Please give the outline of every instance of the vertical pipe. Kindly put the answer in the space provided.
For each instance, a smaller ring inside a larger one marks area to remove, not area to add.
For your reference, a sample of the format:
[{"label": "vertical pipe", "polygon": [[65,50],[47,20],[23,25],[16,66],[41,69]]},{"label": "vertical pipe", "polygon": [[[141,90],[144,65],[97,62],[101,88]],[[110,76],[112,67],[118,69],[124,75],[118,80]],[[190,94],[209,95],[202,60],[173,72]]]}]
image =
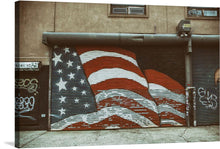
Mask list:
[{"label": "vertical pipe", "polygon": [[192,101],[190,100],[194,99],[190,97],[192,97],[192,92],[190,90],[192,86],[192,61],[191,57],[192,49],[192,40],[190,37],[188,40],[188,43],[185,56],[185,71],[186,85],[185,83],[186,91],[186,117],[187,127],[191,126],[190,125],[190,122],[193,117],[192,116],[193,112],[192,114]]},{"label": "vertical pipe", "polygon": [[191,58],[192,48],[192,39],[190,38],[189,37],[187,49],[185,57],[185,65],[186,79],[186,87],[191,87],[192,85],[192,62]]}]

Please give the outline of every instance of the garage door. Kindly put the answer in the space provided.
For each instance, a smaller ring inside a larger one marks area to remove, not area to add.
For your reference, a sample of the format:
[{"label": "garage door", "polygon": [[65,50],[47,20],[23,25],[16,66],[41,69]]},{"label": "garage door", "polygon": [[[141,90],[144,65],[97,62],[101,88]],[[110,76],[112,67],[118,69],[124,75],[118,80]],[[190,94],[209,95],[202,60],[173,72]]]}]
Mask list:
[{"label": "garage door", "polygon": [[219,51],[218,47],[214,46],[195,46],[193,49],[193,84],[196,88],[197,93],[196,96],[196,104],[197,106],[196,110],[196,114],[197,124],[200,125],[204,125],[219,124],[219,85],[216,80],[215,75],[217,78],[217,71],[219,67]]},{"label": "garage door", "polygon": [[[105,129],[134,128],[156,127],[165,126],[185,126],[185,99],[183,83],[184,81],[184,54],[180,47],[173,48],[167,47],[167,51],[161,48],[157,48],[154,52],[145,52],[149,50],[144,47],[139,49],[134,47],[98,46],[85,46],[63,47],[55,46],[52,51],[52,71],[51,75],[52,89],[51,114],[51,130],[72,130]],[[158,58],[157,54],[161,54]],[[163,63],[166,61],[168,64]]]}]

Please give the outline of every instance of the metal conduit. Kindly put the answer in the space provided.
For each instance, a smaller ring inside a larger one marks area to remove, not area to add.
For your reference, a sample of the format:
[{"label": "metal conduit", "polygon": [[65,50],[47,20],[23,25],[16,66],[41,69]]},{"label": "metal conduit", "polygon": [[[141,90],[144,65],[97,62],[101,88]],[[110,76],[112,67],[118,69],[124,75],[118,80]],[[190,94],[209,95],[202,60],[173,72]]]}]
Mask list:
[{"label": "metal conduit", "polygon": [[[44,32],[42,42],[46,45],[66,45],[64,46],[71,45],[144,45],[170,45],[187,44],[188,40],[188,38],[181,38],[175,34],[139,34],[117,33],[80,33],[60,32]],[[213,44],[218,44],[220,35],[192,35],[191,40],[192,38],[192,43]]]}]

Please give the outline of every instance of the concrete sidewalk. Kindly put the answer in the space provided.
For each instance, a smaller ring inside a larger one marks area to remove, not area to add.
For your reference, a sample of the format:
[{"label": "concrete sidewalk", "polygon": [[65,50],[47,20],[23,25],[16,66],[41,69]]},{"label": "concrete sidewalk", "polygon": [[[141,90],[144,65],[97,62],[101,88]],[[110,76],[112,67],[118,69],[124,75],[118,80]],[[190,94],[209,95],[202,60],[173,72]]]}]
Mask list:
[{"label": "concrete sidewalk", "polygon": [[219,126],[200,126],[198,127],[176,127],[156,128],[134,129],[107,130],[80,131],[24,131],[16,132],[17,138],[19,142],[19,147],[25,148],[46,147],[57,147],[80,146],[106,145],[137,144],[141,144],[164,143],[169,143],[200,142],[207,142],[220,141],[219,132]]}]

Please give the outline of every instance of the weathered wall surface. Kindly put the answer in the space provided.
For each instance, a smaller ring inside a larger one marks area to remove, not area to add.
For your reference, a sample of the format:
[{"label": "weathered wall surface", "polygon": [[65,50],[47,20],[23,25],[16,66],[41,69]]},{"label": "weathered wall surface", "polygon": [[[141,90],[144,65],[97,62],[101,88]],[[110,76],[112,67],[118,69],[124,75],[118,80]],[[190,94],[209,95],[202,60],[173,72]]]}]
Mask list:
[{"label": "weathered wall surface", "polygon": [[[19,56],[21,61],[41,61],[45,65],[49,65],[49,48],[42,44],[42,33],[46,31],[67,32],[86,32],[121,33],[158,33],[163,34],[172,33],[176,33],[176,27],[180,20],[185,19],[185,12],[184,7],[167,6],[148,6],[149,18],[122,18],[108,17],[108,4],[97,4],[77,3],[45,2],[19,2],[19,13],[20,17],[19,22],[20,27],[19,36],[19,52],[20,53],[16,52],[16,57]],[[193,34],[219,34],[219,20],[191,20]]]},{"label": "weathered wall surface", "polygon": [[215,21],[211,20],[192,20],[191,23],[192,29],[192,33],[195,34],[219,34],[219,20],[213,20]]},{"label": "weathered wall surface", "polygon": [[[108,17],[108,4],[88,4],[66,3],[56,3],[56,26],[55,30],[59,32],[59,31],[76,32],[107,32],[107,33],[111,32],[136,33],[155,33],[154,26],[157,26],[157,33],[166,33],[167,28],[166,23],[166,7],[160,6],[153,6],[149,7],[150,18],[122,18]],[[157,18],[160,16],[160,19]]]},{"label": "weathered wall surface", "polygon": [[43,65],[48,65],[49,63],[49,48],[43,44],[42,43],[42,33],[45,31],[54,31],[54,3],[50,2],[19,2],[19,36],[19,40],[16,42],[19,42],[19,50],[16,50],[16,59],[17,61],[19,56],[19,60],[22,61],[42,61]]}]

